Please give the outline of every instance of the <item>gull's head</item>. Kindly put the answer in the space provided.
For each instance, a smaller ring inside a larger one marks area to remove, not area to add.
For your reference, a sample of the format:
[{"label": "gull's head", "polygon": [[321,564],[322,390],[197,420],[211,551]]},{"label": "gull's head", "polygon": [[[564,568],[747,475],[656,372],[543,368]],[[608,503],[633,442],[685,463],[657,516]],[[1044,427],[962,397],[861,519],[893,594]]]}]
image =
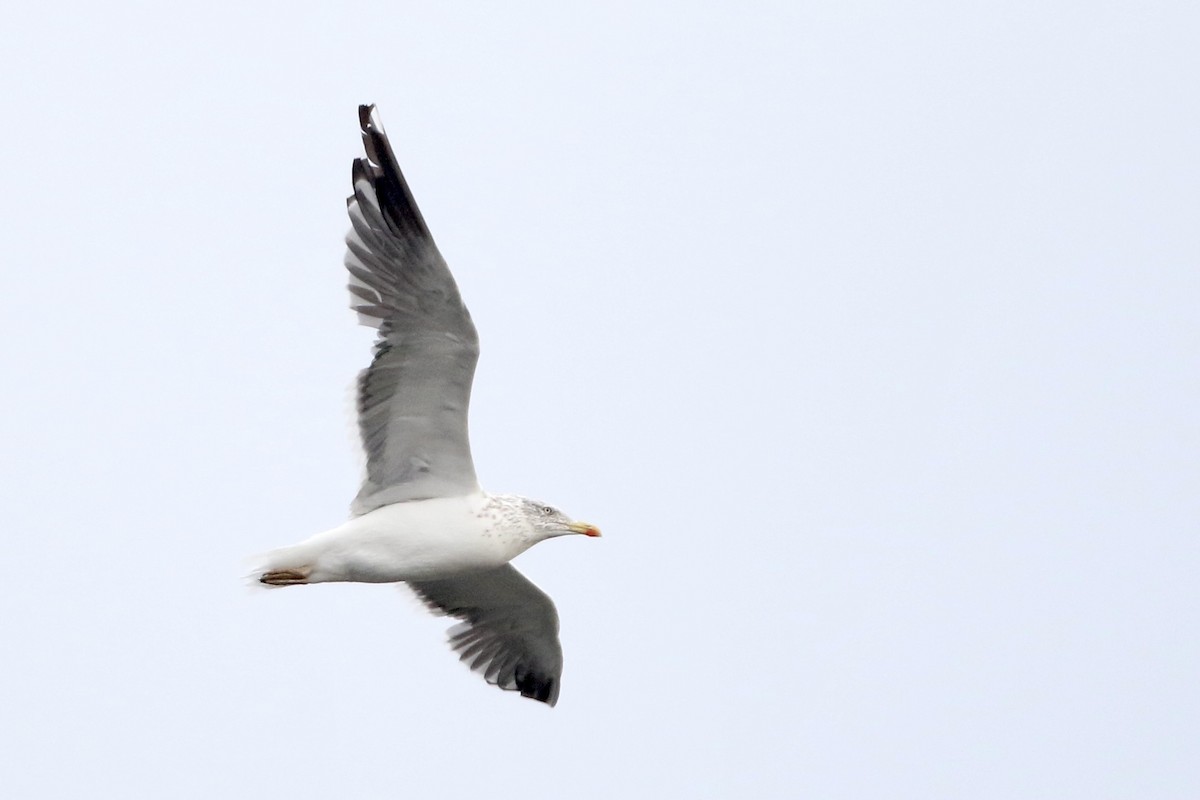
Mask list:
[{"label": "gull's head", "polygon": [[598,537],[602,534],[596,526],[574,520],[559,510],[542,502],[521,497],[521,512],[532,531],[533,537],[536,541],[571,534],[580,534],[592,537]]}]

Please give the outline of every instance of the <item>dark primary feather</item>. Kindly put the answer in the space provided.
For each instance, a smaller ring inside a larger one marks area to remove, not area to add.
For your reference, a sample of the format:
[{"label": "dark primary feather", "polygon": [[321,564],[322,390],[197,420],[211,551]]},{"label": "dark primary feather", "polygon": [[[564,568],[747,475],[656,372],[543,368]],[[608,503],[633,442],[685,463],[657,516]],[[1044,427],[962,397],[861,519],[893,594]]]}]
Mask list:
[{"label": "dark primary feather", "polygon": [[[371,164],[378,165],[373,171],[372,183],[388,221],[393,224],[394,230],[415,241],[422,241],[434,248],[432,237],[401,171],[386,134],[373,117],[375,110],[374,105],[359,105],[359,118],[365,152]],[[355,166],[371,169],[362,159],[356,159]]]},{"label": "dark primary feather", "polygon": [[351,509],[358,515],[393,502],[465,494],[477,488],[467,433],[467,416],[472,382],[479,351],[477,333],[448,267],[438,251],[397,162],[389,142],[371,106],[360,106],[359,115],[367,158],[355,159],[352,169],[353,195],[346,201],[353,228],[347,236],[346,258],[352,305],[364,323],[380,330],[372,364],[358,376],[358,407],[360,432],[367,457],[367,477]]},{"label": "dark primary feather", "polygon": [[550,598],[509,564],[498,568],[444,580],[412,582],[408,584],[431,610],[458,618],[464,622],[450,629],[449,642],[462,661],[492,684],[553,706],[558,700],[563,661],[558,635],[558,615]]}]

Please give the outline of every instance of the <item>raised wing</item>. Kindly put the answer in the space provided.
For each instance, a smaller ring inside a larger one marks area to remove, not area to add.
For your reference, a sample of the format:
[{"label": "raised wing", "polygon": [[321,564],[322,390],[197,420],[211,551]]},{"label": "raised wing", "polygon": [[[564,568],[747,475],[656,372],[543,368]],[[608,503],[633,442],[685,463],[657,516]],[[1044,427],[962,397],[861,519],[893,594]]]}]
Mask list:
[{"label": "raised wing", "polygon": [[498,568],[444,580],[413,582],[408,584],[431,610],[465,620],[448,631],[450,644],[462,661],[492,684],[554,706],[558,699],[563,661],[558,635],[559,624],[556,610],[550,598],[509,564]]},{"label": "raised wing", "polygon": [[479,350],[476,330],[451,274],[437,248],[408,187],[373,106],[359,106],[359,117],[367,157],[354,160],[352,174],[354,193],[347,201],[352,228],[347,237],[346,265],[353,306],[361,322],[379,330],[372,363],[358,377],[358,421],[367,461],[367,475],[351,509],[358,515],[390,503],[470,493],[478,488],[469,446],[467,418],[471,387]]}]

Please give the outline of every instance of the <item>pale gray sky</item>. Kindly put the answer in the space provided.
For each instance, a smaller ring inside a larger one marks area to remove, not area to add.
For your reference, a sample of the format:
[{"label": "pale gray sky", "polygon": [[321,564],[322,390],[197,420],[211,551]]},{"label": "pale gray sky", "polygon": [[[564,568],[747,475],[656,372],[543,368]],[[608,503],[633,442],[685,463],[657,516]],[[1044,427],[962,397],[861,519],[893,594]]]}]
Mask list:
[{"label": "pale gray sky", "polygon": [[[5,380],[0,520],[7,544],[0,583],[0,783],[10,797],[579,798],[1193,798],[1200,794],[1200,589],[1200,228],[1199,14],[1191,2],[326,4],[208,2],[203,4],[27,4],[0,24],[4,170],[0,356]],[[421,207],[476,319],[484,344],[471,417],[476,463],[485,487],[540,496],[605,529],[605,539],[543,543],[517,563],[558,602],[567,662],[560,704],[553,710],[487,686],[455,661],[435,620],[390,586],[324,586],[255,594],[243,588],[243,557],[340,523],[359,480],[348,393],[372,340],[347,308],[341,242],[360,102],[377,102]]]}]

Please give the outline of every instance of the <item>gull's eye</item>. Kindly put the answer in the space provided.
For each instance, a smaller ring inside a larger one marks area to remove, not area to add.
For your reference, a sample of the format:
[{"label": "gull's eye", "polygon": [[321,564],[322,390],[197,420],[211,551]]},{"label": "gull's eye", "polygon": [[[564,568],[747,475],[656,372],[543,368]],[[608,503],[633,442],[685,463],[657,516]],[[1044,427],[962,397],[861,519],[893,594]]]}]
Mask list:
[{"label": "gull's eye", "polygon": [[543,516],[551,516],[555,514],[555,510],[551,507],[547,506],[542,506],[538,509]]}]

